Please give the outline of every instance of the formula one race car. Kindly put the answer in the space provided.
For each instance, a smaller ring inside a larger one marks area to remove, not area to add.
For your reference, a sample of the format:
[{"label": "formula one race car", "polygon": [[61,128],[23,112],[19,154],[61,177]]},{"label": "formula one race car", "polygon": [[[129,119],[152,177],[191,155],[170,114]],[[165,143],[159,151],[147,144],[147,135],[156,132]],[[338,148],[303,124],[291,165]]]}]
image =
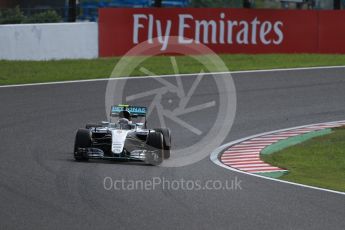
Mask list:
[{"label": "formula one race car", "polygon": [[[78,129],[75,140],[74,151],[74,158],[78,161],[86,161],[90,159],[103,159],[126,160],[142,161],[148,164],[154,165],[158,165],[162,163],[164,159],[168,159],[170,156],[171,142],[171,134],[170,130],[165,128],[147,129],[147,125],[146,116],[147,108],[143,107],[124,105],[119,105],[117,106],[112,106],[110,114],[110,121],[97,124],[87,124],[85,128],[81,129]],[[143,123],[134,123],[133,119],[143,119]],[[112,122],[112,118],[117,118],[117,122]]]}]

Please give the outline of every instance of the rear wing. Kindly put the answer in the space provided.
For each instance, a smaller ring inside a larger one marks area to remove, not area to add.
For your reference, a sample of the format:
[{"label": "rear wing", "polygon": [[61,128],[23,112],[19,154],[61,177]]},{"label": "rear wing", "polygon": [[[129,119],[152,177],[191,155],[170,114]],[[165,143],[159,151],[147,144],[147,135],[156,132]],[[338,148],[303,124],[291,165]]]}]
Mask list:
[{"label": "rear wing", "polygon": [[110,116],[113,117],[119,117],[119,115],[125,111],[129,112],[130,117],[134,117],[132,118],[139,117],[146,117],[147,109],[147,107],[134,106],[124,105],[118,105],[116,106],[112,106],[111,109]]}]

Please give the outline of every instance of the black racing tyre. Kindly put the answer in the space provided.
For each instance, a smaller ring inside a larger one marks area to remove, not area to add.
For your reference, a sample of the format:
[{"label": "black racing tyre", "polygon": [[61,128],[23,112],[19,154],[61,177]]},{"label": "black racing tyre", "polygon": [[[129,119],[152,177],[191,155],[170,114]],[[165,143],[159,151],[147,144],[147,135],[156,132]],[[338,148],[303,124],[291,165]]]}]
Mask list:
[{"label": "black racing tyre", "polygon": [[147,137],[146,143],[148,147],[148,151],[149,150],[146,156],[146,163],[153,165],[158,165],[162,163],[164,158],[163,155],[164,151],[162,150],[164,149],[163,142],[163,135],[159,132],[150,132]]},{"label": "black racing tyre", "polygon": [[75,139],[74,150],[74,156],[75,160],[80,161],[87,161],[88,159],[88,157],[83,155],[84,154],[78,154],[77,150],[79,149],[77,148],[84,148],[91,147],[91,141],[90,134],[88,129],[78,129]]},{"label": "black racing tyre", "polygon": [[164,154],[164,159],[168,159],[170,158],[171,144],[171,131],[169,129],[165,128],[156,128],[155,131],[158,132],[162,133],[163,137]]}]

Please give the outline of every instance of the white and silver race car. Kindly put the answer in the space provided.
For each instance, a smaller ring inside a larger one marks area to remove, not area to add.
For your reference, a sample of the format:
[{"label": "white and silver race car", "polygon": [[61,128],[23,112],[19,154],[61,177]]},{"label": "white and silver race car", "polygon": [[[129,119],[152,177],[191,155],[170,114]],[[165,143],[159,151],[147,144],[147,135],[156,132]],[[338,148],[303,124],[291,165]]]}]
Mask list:
[{"label": "white and silver race car", "polygon": [[[86,161],[90,159],[102,159],[127,160],[142,161],[148,164],[154,165],[158,165],[162,163],[164,159],[168,159],[170,156],[171,142],[171,133],[168,128],[147,129],[147,125],[146,116],[147,108],[143,107],[124,105],[119,105],[117,106],[112,106],[110,114],[111,119],[109,121],[98,124],[87,124],[85,128],[78,129],[75,139],[74,152],[74,158],[78,161]],[[136,123],[132,120],[141,118],[144,122]],[[112,122],[112,118],[117,118],[117,122]]]}]

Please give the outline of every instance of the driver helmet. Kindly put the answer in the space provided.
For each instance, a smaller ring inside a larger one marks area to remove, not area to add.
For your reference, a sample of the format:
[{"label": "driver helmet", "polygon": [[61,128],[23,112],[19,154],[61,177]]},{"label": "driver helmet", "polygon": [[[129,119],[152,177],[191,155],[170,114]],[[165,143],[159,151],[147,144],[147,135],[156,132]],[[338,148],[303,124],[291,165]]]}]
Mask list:
[{"label": "driver helmet", "polygon": [[128,119],[124,118],[120,118],[118,121],[119,124],[122,125],[129,125],[129,123],[130,123]]}]

